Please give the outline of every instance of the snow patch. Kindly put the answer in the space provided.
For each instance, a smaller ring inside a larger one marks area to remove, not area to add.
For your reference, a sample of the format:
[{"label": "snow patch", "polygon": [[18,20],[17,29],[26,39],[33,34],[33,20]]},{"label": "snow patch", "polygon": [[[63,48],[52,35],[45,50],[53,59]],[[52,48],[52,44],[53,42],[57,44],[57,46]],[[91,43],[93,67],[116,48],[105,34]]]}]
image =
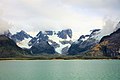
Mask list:
[{"label": "snow patch", "polygon": [[28,49],[32,47],[28,46],[28,42],[32,39],[30,38],[27,39],[26,37],[25,39],[19,42],[17,42],[17,45],[22,48],[28,48]]},{"label": "snow patch", "polygon": [[[54,35],[50,36],[49,34],[48,38],[49,36],[49,40],[51,40],[59,44],[61,46],[56,48],[55,47],[55,51],[61,54],[62,54],[62,49],[67,46],[70,47],[70,44],[63,44],[65,45],[61,44],[60,40],[61,41],[67,41],[71,40],[71,39],[67,37],[67,39],[62,39],[57,36],[58,35]],[[50,42],[49,44],[51,44]]]},{"label": "snow patch", "polygon": [[84,37],[86,38],[82,38],[82,41],[86,41],[89,37]]},{"label": "snow patch", "polygon": [[62,49],[68,46],[69,48],[70,46],[70,44],[66,44],[64,45],[60,44],[60,47],[55,48],[55,52],[56,51],[61,54],[62,54]]}]

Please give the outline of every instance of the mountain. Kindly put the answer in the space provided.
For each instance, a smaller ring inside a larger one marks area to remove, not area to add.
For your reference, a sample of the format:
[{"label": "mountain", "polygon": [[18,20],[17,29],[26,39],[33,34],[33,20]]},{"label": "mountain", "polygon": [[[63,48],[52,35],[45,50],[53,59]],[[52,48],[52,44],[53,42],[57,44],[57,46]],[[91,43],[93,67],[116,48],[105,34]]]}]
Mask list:
[{"label": "mountain", "polygon": [[72,30],[70,29],[65,29],[67,30],[58,31],[58,33],[57,34],[59,38],[66,39],[69,37],[70,38],[72,38]]},{"label": "mountain", "polygon": [[33,55],[34,54],[44,54],[45,53],[50,54],[54,54],[55,52],[54,46],[53,48],[47,41],[40,40],[42,41],[39,41],[39,43],[35,43],[30,49]]},{"label": "mountain", "polygon": [[55,51],[54,47],[49,44],[48,41],[48,35],[52,35],[52,32],[51,34],[52,31],[47,31],[43,33],[41,30],[36,36],[37,37],[32,38],[29,42],[28,45],[32,47],[30,49],[33,55],[34,54],[40,54],[44,53],[53,54],[55,53]]},{"label": "mountain", "polygon": [[0,57],[3,58],[14,57],[18,57],[23,56],[23,54],[27,53],[26,52],[16,45],[16,43],[12,40],[6,36],[4,35],[0,35]]},{"label": "mountain", "polygon": [[[46,46],[47,49],[48,46],[53,47],[51,51],[53,51],[55,53],[62,53],[60,54],[65,53],[67,53],[67,51],[71,44],[72,44],[72,39],[71,41],[72,35],[72,30],[70,29],[64,29],[66,30],[56,31],[50,31],[52,30],[45,31],[41,31],[34,37],[31,36],[24,31],[22,29],[19,33],[18,31],[17,33],[12,35],[9,30],[4,33],[4,35],[5,35],[16,42],[17,45],[22,48],[26,48],[32,50],[34,49],[32,48],[38,48],[38,45],[48,44]],[[67,50],[65,50],[65,46],[67,49]],[[40,43],[43,42],[45,43]],[[45,49],[45,46],[43,46],[44,47]],[[33,53],[35,52],[34,50]],[[53,49],[54,47],[54,51]]]},{"label": "mountain", "polygon": [[10,37],[10,38],[16,42],[19,47],[24,48],[30,48],[28,45],[28,43],[33,37],[26,33],[25,31],[21,30],[22,31],[18,32]]},{"label": "mountain", "polygon": [[92,47],[99,42],[97,39],[98,36],[96,35],[100,34],[100,29],[95,29],[90,31],[92,32],[88,35],[81,35],[79,39],[75,42],[73,42],[68,51],[68,54],[71,55],[81,54],[81,55],[86,52],[90,50],[91,46]]},{"label": "mountain", "polygon": [[110,57],[120,55],[120,39],[119,41],[120,37],[120,28],[111,34],[107,36],[105,36],[101,39],[100,44],[104,42],[109,42],[105,45],[104,46],[102,49],[104,55],[107,56],[112,56]]},{"label": "mountain", "polygon": [[120,55],[120,39],[119,41],[120,37],[120,22],[119,22],[116,27],[114,32],[109,35],[103,37],[98,44],[95,45],[91,50],[89,54],[93,56],[104,56],[111,57],[115,57]]},{"label": "mountain", "polygon": [[[120,40],[119,40],[120,39],[120,28],[114,32],[107,36],[104,36],[101,40],[99,44],[96,45],[95,47],[92,48],[92,51],[95,55],[101,55],[99,53],[102,53],[103,56],[108,56],[108,57],[115,57],[115,56],[119,56],[120,55]],[[98,52],[100,52],[98,53]],[[96,53],[95,53],[96,52]]]},{"label": "mountain", "polygon": [[[36,35],[37,36],[33,38],[29,41],[28,45],[30,46],[34,46],[42,43],[40,42],[43,41],[44,41],[45,44],[45,41],[47,45],[48,44],[53,47],[54,47],[54,48],[57,53],[62,53],[60,54],[65,53],[67,53],[67,51],[63,48],[68,47],[69,48],[72,43],[71,39],[72,37],[72,30],[70,29],[64,29],[66,30],[56,31],[41,31]],[[47,49],[47,46],[46,47]]]},{"label": "mountain", "polygon": [[37,36],[33,38],[29,41],[28,45],[30,46],[34,46],[34,44],[36,44],[40,42],[41,41],[48,41],[48,37],[46,33],[44,33],[41,31],[36,35]]},{"label": "mountain", "polygon": [[18,42],[24,40],[25,38],[29,39],[27,38],[32,38],[32,36],[31,36],[24,31],[23,30],[19,32],[18,32],[10,37],[16,42]]}]

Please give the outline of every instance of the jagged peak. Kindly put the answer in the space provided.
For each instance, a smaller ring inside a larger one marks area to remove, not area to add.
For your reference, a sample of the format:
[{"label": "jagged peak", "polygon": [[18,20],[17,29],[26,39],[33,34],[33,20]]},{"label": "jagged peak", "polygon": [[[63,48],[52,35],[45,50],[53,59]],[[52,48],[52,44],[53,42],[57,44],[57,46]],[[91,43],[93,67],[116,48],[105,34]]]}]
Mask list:
[{"label": "jagged peak", "polygon": [[20,30],[22,31],[15,33],[17,34],[22,33],[23,34],[27,34],[24,30]]},{"label": "jagged peak", "polygon": [[17,34],[12,35],[11,38],[16,42],[22,41],[22,40],[30,38],[34,38],[33,37],[25,32],[26,31],[20,30],[22,31],[15,33]]}]

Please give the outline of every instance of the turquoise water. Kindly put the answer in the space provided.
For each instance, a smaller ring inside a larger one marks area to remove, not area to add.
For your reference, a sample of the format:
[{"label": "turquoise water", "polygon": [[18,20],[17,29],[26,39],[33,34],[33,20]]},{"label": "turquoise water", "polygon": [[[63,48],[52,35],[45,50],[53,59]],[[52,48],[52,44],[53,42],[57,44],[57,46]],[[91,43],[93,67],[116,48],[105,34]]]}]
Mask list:
[{"label": "turquoise water", "polygon": [[29,61],[25,60],[23,61],[0,61],[0,80],[120,80],[120,61],[118,60],[54,60],[36,61]]}]

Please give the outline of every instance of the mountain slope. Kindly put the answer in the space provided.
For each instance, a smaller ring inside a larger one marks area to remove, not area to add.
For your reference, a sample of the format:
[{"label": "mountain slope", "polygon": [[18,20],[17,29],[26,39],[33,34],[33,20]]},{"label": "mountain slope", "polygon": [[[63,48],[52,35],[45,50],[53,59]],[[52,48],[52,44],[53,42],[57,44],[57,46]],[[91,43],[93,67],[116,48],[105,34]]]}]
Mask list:
[{"label": "mountain slope", "polygon": [[116,56],[120,54],[120,27],[118,30],[109,35],[102,38],[100,42],[100,44],[104,42],[109,42],[105,45],[104,46],[102,49],[103,54],[106,56]]},{"label": "mountain slope", "polygon": [[69,55],[74,55],[79,54],[83,55],[81,54],[84,53],[90,50],[91,46],[92,47],[100,41],[97,40],[97,36],[100,32],[100,29],[95,29],[90,31],[92,32],[88,35],[81,35],[79,39],[71,45],[71,46],[68,51]]},{"label": "mountain slope", "polygon": [[19,32],[18,32],[10,37],[16,42],[18,42],[24,40],[25,38],[29,39],[27,38],[32,38],[32,36],[31,36],[24,31],[23,30]]},{"label": "mountain slope", "polygon": [[24,48],[30,48],[28,45],[28,43],[33,37],[26,33],[25,31],[21,30],[22,31],[18,32],[10,37],[10,38],[16,42],[19,47]]},{"label": "mountain slope", "polygon": [[25,51],[21,49],[21,48],[17,46],[15,42],[9,38],[3,35],[0,35],[0,56],[1,58],[5,58],[6,56],[6,58],[11,57],[19,57],[23,55],[24,53],[25,55]]},{"label": "mountain slope", "polygon": [[119,56],[120,54],[120,29],[119,25],[120,23],[118,23],[118,25],[116,27],[114,32],[109,35],[105,36],[100,40],[99,44],[95,45],[92,49],[91,51],[91,55],[93,55],[94,53],[95,56],[100,55],[111,57]]},{"label": "mountain slope", "polygon": [[34,54],[45,54],[43,53],[50,54],[54,54],[55,52],[54,46],[53,48],[48,42],[44,41],[39,41],[39,43],[35,43],[30,49],[33,55]]}]

